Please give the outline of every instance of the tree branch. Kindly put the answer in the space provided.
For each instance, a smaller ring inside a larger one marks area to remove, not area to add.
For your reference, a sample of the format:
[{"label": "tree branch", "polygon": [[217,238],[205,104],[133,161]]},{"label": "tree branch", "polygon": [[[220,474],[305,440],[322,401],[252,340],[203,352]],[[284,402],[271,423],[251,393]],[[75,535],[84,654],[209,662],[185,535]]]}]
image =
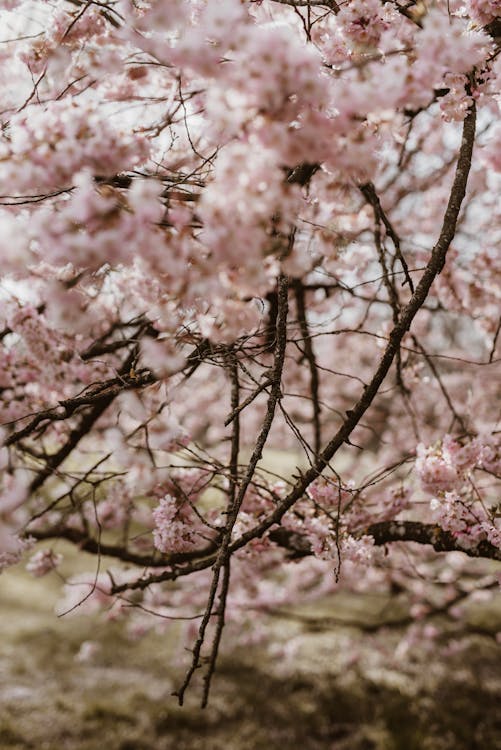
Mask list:
[{"label": "tree branch", "polygon": [[476,128],[476,108],[474,100],[464,122],[462,138],[454,179],[440,234],[425,270],[408,304],[402,311],[397,325],[395,325],[389,337],[389,341],[373,377],[353,409],[347,412],[347,416],[338,431],[327,445],[313,466],[300,477],[291,491],[281,502],[270,516],[242,535],[231,547],[232,552],[244,546],[251,540],[262,535],[272,526],[279,523],[284,515],[304,494],[308,486],[321,474],[340,447],[347,441],[360,420],[372,403],[389,371],[404,335],[409,329],[414,318],[426,299],[432,284],[444,266],[448,249],[455,234],[459,213],[465,194],[471,164]]}]

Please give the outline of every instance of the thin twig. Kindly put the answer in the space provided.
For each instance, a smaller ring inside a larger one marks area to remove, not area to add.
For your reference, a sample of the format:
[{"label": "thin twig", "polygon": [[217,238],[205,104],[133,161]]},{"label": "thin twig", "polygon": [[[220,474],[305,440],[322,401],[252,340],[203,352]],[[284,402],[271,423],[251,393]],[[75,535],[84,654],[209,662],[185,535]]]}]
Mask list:
[{"label": "thin twig", "polygon": [[310,389],[313,413],[312,418],[314,437],[313,445],[315,456],[318,455],[321,449],[321,424],[320,420],[321,412],[319,371],[307,320],[304,286],[300,280],[295,280],[294,287],[298,320],[303,340],[303,346],[304,356],[307,360],[310,371]]}]

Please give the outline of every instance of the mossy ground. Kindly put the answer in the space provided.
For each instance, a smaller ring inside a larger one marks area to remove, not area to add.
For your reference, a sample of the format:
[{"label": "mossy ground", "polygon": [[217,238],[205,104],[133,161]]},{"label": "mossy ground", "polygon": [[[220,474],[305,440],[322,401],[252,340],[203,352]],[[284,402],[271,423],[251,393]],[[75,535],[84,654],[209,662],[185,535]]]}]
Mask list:
[{"label": "mossy ground", "polygon": [[[346,645],[346,628],[325,632],[305,631],[293,666],[286,669],[257,648],[225,656],[220,663],[208,709],[199,709],[197,688],[189,694],[186,707],[179,707],[172,695],[180,677],[179,667],[170,666],[178,649],[174,629],[171,636],[153,634],[133,643],[126,636],[121,625],[84,616],[57,618],[52,611],[58,592],[56,577],[31,581],[21,569],[0,576],[0,750],[8,750],[285,750],[501,750],[501,651],[492,638],[475,636],[469,649],[445,663],[431,662],[404,673],[396,669],[339,669],[337,655]],[[100,649],[91,661],[82,663],[74,658],[84,640],[99,641]],[[299,625],[286,624],[292,637],[298,638]],[[360,635],[361,648],[370,653],[371,644]]]}]

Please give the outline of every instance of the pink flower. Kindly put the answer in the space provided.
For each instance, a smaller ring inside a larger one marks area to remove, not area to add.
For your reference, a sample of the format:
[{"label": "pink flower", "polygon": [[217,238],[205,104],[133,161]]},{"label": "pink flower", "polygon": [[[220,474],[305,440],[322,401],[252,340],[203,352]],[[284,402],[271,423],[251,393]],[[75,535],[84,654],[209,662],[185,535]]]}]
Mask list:
[{"label": "pink flower", "polygon": [[161,497],[159,503],[152,513],[155,525],[153,532],[154,546],[163,553],[187,552],[204,545],[204,537],[207,538],[210,529],[203,524],[200,518],[195,513],[189,503],[170,494]]},{"label": "pink flower", "polygon": [[0,139],[0,178],[9,182],[11,191],[17,193],[36,190],[43,191],[71,186],[73,175],[83,169],[89,169],[100,175],[112,175],[118,171],[144,163],[148,157],[148,145],[145,139],[114,127],[95,105],[70,98],[47,103],[44,107],[37,105],[10,117],[9,139]]},{"label": "pink flower", "polygon": [[96,657],[101,649],[102,645],[96,641],[86,640],[81,643],[79,650],[75,656],[75,661],[82,663],[89,663],[93,662]]},{"label": "pink flower", "polygon": [[436,449],[432,447],[427,448],[422,444],[417,445],[417,457],[415,467],[424,489],[432,493],[439,492],[446,492],[451,491],[457,487],[460,482],[460,478],[456,469],[452,463],[448,455],[444,456],[441,449]]},{"label": "pink flower", "polygon": [[35,577],[42,577],[56,568],[61,562],[63,558],[61,554],[54,553],[53,550],[48,549],[44,549],[38,551],[31,557],[26,566],[26,570],[31,573]]}]

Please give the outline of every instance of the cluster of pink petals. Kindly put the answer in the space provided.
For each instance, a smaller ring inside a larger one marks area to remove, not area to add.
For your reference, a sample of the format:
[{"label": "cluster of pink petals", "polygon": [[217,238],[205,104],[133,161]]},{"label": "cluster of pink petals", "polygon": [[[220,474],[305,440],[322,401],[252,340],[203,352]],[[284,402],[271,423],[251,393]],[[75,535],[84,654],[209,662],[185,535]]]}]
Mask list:
[{"label": "cluster of pink petals", "polygon": [[112,175],[119,171],[137,166],[147,161],[149,150],[147,140],[126,130],[121,131],[111,125],[109,118],[92,102],[67,97],[59,101],[50,101],[43,106],[33,105],[11,117],[7,136],[0,139],[0,178],[3,184],[8,185],[12,194],[39,193],[71,187],[73,175],[83,169],[93,170],[96,175]]},{"label": "cluster of pink petals", "polygon": [[444,84],[449,90],[447,94],[440,99],[440,107],[444,120],[449,121],[460,121],[464,120],[473,100],[471,96],[466,93],[465,87],[467,83],[467,79],[465,75],[460,73],[446,73],[444,77]]},{"label": "cluster of pink petals", "polygon": [[59,566],[63,558],[61,554],[56,554],[52,549],[44,549],[36,552],[29,560],[26,566],[26,570],[31,573],[35,577],[43,577]]},{"label": "cluster of pink petals", "polygon": [[467,11],[472,18],[480,24],[485,25],[497,19],[501,16],[501,5],[500,0],[468,0],[465,4]]},{"label": "cluster of pink petals", "polygon": [[476,468],[485,469],[494,473],[500,472],[501,464],[501,450],[496,435],[486,435],[471,439],[461,443],[447,434],[439,443],[433,446],[425,447],[422,443],[417,446],[417,455],[415,468],[422,485],[425,490],[432,493],[450,492],[463,486],[472,472]]},{"label": "cluster of pink petals", "polygon": [[488,540],[494,547],[501,548],[501,525],[497,519],[493,520],[479,504],[473,504],[455,492],[445,492],[441,497],[432,499],[430,505],[435,515],[437,522],[443,529],[452,533],[457,539],[460,547],[467,549],[474,547],[482,540]]},{"label": "cluster of pink petals", "polygon": [[159,245],[163,253],[167,252],[163,233],[155,229],[155,223],[161,221],[165,210],[159,200],[159,186],[155,181],[143,180],[135,181],[125,201],[119,192],[108,186],[97,187],[88,169],[73,176],[74,190],[71,195],[59,201],[56,206],[38,212],[32,227],[36,251],[50,262],[57,264],[70,263],[77,268],[87,268],[94,271],[106,264],[113,266],[123,263],[131,263],[136,255],[154,256],[156,249]]},{"label": "cluster of pink petals", "polygon": [[444,440],[437,446],[426,447],[422,444],[417,445],[415,469],[423,487],[427,491],[432,493],[449,492],[455,490],[465,482],[465,474],[475,466],[480,454],[480,446],[473,442],[469,443],[464,448],[449,436],[445,436]]},{"label": "cluster of pink petals", "polygon": [[68,397],[76,391],[75,383],[89,383],[97,377],[101,377],[110,371],[101,362],[85,363],[72,348],[74,341],[70,342],[62,333],[49,325],[44,315],[32,305],[13,305],[6,319],[6,323],[11,330],[12,345],[0,348],[0,362],[2,366],[0,377],[0,385],[3,389],[3,397],[0,403],[0,413],[4,421],[17,418],[27,412],[53,405],[59,400]]},{"label": "cluster of pink petals", "polygon": [[307,491],[308,496],[321,507],[326,508],[337,508],[344,510],[345,506],[353,497],[350,484],[346,486],[340,486],[339,482],[331,478],[321,475],[310,484]]},{"label": "cluster of pink petals", "polygon": [[434,495],[430,504],[439,525],[445,530],[454,534],[462,547],[469,548],[486,539],[499,548],[501,542],[501,529],[498,521],[485,503],[479,502],[478,496],[471,493],[470,483],[475,470],[485,470],[495,474],[501,469],[501,454],[496,436],[480,436],[461,443],[447,434],[437,445],[426,448],[421,443],[417,449],[417,457],[415,467],[423,488]]},{"label": "cluster of pink petals", "polygon": [[163,553],[188,552],[198,547],[200,543],[199,530],[194,523],[194,514],[189,504],[181,502],[176,498],[168,494],[161,498],[157,506],[153,511],[153,517],[155,525],[153,532],[154,547]]},{"label": "cluster of pink petals", "polygon": [[56,5],[51,15],[50,20],[44,33],[37,35],[34,40],[30,39],[19,52],[19,58],[28,68],[32,76],[39,75],[46,71],[51,57],[60,53],[62,48],[79,51],[86,40],[98,37],[106,33],[106,24],[104,18],[97,8],[90,7],[83,13],[76,11],[70,12],[61,5]]},{"label": "cluster of pink petals", "polygon": [[342,6],[340,11],[335,19],[341,28],[343,36],[353,45],[360,47],[376,47],[383,32],[390,26],[385,18],[384,6],[377,0],[354,0]]},{"label": "cluster of pink petals", "polygon": [[208,523],[204,523],[203,516],[194,508],[207,484],[208,476],[206,471],[197,469],[175,469],[170,472],[168,477],[162,484],[155,488],[154,493],[159,499],[159,503],[153,510],[152,514],[154,523],[153,536],[154,546],[163,553],[182,552],[187,552],[204,545],[204,541],[210,538],[213,533]]},{"label": "cluster of pink petals", "polygon": [[[272,262],[273,256],[287,251],[286,236],[298,210],[299,191],[285,182],[283,171],[277,163],[276,152],[261,148],[258,143],[246,143],[237,141],[226,146],[217,159],[212,179],[203,194],[199,211],[204,226],[201,238],[210,253],[210,258],[216,269],[228,269],[230,275],[228,281],[238,281],[239,287],[257,292],[268,287],[276,273],[276,268]],[[274,231],[270,230],[270,220],[276,215]],[[255,258],[260,258],[261,262],[257,263]],[[240,250],[245,246],[245,254]]]}]

